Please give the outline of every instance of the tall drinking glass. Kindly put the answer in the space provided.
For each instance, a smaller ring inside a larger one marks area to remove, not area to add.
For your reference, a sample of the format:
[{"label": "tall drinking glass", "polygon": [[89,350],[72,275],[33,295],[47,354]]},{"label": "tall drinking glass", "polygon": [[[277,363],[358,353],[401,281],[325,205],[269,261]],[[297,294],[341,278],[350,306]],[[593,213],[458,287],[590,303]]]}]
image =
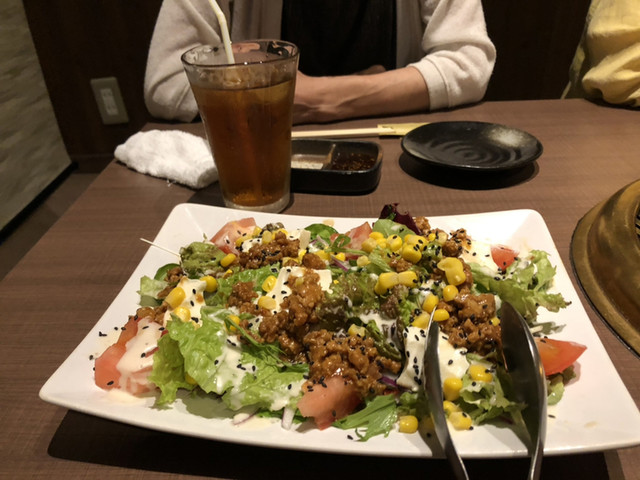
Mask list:
[{"label": "tall drinking glass", "polygon": [[288,205],[290,195],[291,155],[291,136],[293,101],[298,60],[298,48],[291,43],[274,40],[251,40],[232,44],[235,63],[229,63],[222,47],[198,46],[182,54],[182,62],[198,105],[219,175],[219,180],[225,205],[232,208],[270,212],[280,212]]}]

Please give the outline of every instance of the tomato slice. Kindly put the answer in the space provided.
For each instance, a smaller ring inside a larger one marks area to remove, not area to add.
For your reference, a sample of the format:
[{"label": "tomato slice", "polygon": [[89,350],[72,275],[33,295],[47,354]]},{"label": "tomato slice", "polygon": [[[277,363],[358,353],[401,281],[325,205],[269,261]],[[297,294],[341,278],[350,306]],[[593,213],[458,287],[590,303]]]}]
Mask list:
[{"label": "tomato slice", "polygon": [[225,253],[238,253],[235,244],[236,240],[243,235],[252,233],[257,225],[253,218],[244,218],[246,219],[236,220],[228,222],[211,238],[211,242],[213,243]]},{"label": "tomato slice", "polygon": [[372,229],[369,223],[366,222],[361,225],[350,230],[346,234],[351,240],[347,248],[360,249],[364,241],[368,239]]},{"label": "tomato slice", "polygon": [[575,342],[558,340],[549,338],[537,338],[536,336],[535,341],[538,349],[545,373],[547,376],[562,372],[576,361],[586,349],[586,346]]},{"label": "tomato slice", "polygon": [[502,245],[492,245],[491,248],[491,255],[493,260],[500,269],[504,270],[508,267],[514,262],[517,257],[518,253],[517,251],[509,247]]},{"label": "tomato slice", "polygon": [[328,427],[334,422],[348,415],[361,403],[361,399],[355,387],[351,383],[346,383],[343,377],[339,376],[334,376],[324,381],[325,387],[320,384],[314,385],[313,391],[305,391],[302,397],[298,403],[298,408],[301,414],[306,417],[313,417],[317,427],[322,430]]}]

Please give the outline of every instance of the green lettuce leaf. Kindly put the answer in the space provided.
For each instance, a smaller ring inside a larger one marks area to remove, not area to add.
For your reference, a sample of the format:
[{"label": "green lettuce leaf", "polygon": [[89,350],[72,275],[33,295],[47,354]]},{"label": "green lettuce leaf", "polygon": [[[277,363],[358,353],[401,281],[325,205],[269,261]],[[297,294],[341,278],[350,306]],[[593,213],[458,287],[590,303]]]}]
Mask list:
[{"label": "green lettuce leaf", "polygon": [[139,304],[143,307],[155,307],[161,305],[161,300],[158,299],[158,294],[168,286],[167,282],[163,280],[157,280],[144,275],[140,280],[140,289],[137,291],[140,296]]},{"label": "green lettuce leaf", "polygon": [[[366,406],[361,410],[331,424],[337,428],[346,429],[356,429],[356,434],[358,437],[359,441],[366,441],[374,436],[381,435],[387,436],[394,426],[397,421],[397,414],[395,397],[392,395],[381,395],[367,401]],[[364,433],[360,432],[364,429]]]}]

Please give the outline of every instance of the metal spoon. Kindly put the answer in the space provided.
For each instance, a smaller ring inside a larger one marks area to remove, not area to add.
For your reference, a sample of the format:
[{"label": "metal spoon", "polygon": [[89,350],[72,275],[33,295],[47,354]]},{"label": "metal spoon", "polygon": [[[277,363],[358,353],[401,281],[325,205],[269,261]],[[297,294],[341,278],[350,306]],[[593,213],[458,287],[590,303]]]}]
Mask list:
[{"label": "metal spoon", "polygon": [[526,321],[509,302],[503,302],[501,308],[500,322],[502,333],[502,349],[506,368],[511,378],[513,386],[513,394],[516,401],[526,403],[527,407],[522,412],[522,416],[531,441],[528,447],[531,460],[528,480],[539,480],[546,432],[546,423],[547,415],[546,410],[547,402],[546,379],[538,351],[532,335]]}]

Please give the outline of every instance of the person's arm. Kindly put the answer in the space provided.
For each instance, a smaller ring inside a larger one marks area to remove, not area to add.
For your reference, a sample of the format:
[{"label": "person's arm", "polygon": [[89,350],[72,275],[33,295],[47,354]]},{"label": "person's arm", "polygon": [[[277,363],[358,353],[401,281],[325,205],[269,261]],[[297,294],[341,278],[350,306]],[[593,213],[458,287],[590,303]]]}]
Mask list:
[{"label": "person's arm", "polygon": [[[214,13],[207,1],[177,0],[165,0],[162,4],[151,41],[147,63],[144,86],[144,97],[147,108],[154,117],[173,120],[190,121],[196,117],[198,110],[180,59],[182,53],[195,46],[202,44],[218,45],[222,43],[218,31],[219,26]],[[226,3],[220,2],[221,8],[226,9]]]},{"label": "person's arm", "polygon": [[448,108],[481,100],[485,94],[496,59],[496,50],[487,33],[481,0],[424,0],[422,6],[422,19],[426,26],[422,41],[422,47],[426,54],[421,60],[411,65],[420,71],[429,89],[430,109]]},{"label": "person's arm", "polygon": [[327,122],[346,118],[374,116],[425,110],[429,110],[429,93],[423,77],[418,70],[412,67],[406,67],[395,70],[372,74],[340,76],[334,77],[310,77],[298,72],[294,105],[294,123],[308,123]]}]

